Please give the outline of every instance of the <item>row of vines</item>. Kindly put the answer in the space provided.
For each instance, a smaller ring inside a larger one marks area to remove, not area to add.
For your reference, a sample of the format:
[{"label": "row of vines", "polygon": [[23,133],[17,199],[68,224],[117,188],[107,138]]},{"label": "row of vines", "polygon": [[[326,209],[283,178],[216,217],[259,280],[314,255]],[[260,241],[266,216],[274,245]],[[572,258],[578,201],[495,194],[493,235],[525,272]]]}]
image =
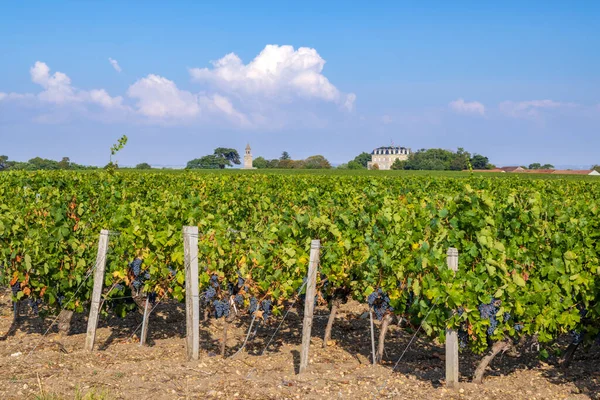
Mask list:
[{"label": "row of vines", "polygon": [[[583,340],[595,340],[600,330],[600,184],[594,182],[476,177],[467,178],[393,177],[238,174],[84,173],[62,172],[11,172],[0,174],[0,283],[12,286],[15,299],[31,299],[45,313],[57,313],[62,307],[83,313],[91,298],[92,282],[83,280],[95,262],[99,230],[111,230],[105,282],[107,310],[123,316],[135,306],[119,299],[139,290],[160,298],[185,299],[182,226],[199,226],[200,289],[207,309],[218,317],[226,315],[234,298],[236,309],[267,316],[280,314],[301,288],[307,272],[311,239],[320,239],[322,244],[318,300],[331,303],[351,298],[372,305],[379,320],[396,313],[414,326],[421,325],[425,334],[443,341],[447,327],[458,330],[462,345],[481,353],[493,342],[535,335],[540,342],[550,342],[566,332],[575,332]],[[460,265],[456,275],[446,267],[446,250],[452,246],[460,251]]]}]

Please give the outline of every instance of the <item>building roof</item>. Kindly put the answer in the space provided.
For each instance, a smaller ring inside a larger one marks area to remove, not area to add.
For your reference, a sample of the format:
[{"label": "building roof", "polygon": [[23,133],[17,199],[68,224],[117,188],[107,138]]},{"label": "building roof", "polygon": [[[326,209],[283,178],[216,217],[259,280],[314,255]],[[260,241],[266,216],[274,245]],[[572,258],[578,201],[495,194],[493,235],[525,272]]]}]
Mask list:
[{"label": "building roof", "polygon": [[245,149],[247,150],[251,150],[249,143],[247,143],[247,145]]},{"label": "building roof", "polygon": [[[507,171],[503,171],[505,170],[498,168],[494,168],[496,169],[474,169],[471,171],[476,172],[485,172],[500,173],[504,173]],[[469,170],[463,170],[463,172],[469,172]]]},{"label": "building roof", "polygon": [[376,154],[374,153],[378,150],[382,151],[401,150],[408,150],[409,153],[410,151],[411,150],[405,147],[397,146],[381,146],[383,147],[379,147],[373,150],[371,154]]},{"label": "building roof", "polygon": [[555,172],[555,170],[553,169],[523,169],[521,170],[516,170],[513,172],[522,173],[541,174],[551,174]]},{"label": "building roof", "polygon": [[508,166],[504,167],[498,168],[506,172],[513,172],[518,170],[519,171],[524,170],[522,167],[518,166]]},{"label": "building roof", "polygon": [[594,174],[595,170],[556,170],[552,173],[554,174],[577,175],[587,175]]}]

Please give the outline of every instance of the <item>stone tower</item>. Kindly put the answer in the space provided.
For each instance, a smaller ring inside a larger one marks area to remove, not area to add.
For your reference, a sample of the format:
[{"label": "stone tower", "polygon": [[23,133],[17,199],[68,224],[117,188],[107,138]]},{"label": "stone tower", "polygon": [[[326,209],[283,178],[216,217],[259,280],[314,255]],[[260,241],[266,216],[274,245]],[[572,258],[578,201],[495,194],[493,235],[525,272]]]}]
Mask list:
[{"label": "stone tower", "polygon": [[242,169],[254,169],[250,145],[248,143],[245,149],[245,153],[243,163]]}]

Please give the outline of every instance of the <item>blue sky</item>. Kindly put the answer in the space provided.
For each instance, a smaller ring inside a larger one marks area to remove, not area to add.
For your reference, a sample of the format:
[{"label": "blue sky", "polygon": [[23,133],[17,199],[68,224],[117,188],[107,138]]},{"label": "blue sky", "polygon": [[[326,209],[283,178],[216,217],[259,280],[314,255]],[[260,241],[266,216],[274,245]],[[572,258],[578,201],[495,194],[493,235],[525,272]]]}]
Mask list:
[{"label": "blue sky", "polygon": [[345,162],[361,152],[392,143],[413,148],[462,148],[486,155],[497,165],[549,162],[558,165],[586,165],[600,162],[600,2],[592,1],[467,2],[335,2],[197,2],[193,1],[5,2],[0,13],[0,153],[21,161],[37,156],[57,159],[66,156],[79,163],[102,165],[108,161],[108,148],[124,133],[131,140],[118,159],[124,166],[144,162],[160,165],[184,165],[188,160],[210,153],[217,146],[237,148],[240,152],[249,141],[255,156],[277,157],[286,149],[295,159],[321,153],[335,163]]}]

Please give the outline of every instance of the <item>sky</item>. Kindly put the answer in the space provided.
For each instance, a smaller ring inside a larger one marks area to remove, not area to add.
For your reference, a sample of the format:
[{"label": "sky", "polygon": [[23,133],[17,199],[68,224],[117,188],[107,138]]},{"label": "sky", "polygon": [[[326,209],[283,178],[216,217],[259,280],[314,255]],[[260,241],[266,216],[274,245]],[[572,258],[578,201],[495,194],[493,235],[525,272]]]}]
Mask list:
[{"label": "sky", "polygon": [[4,2],[0,18],[0,153],[20,162],[37,156],[54,159],[68,157],[79,164],[104,165],[109,161],[110,147],[124,133],[130,140],[116,158],[121,166],[145,162],[160,166],[181,166],[220,147],[236,148],[241,155],[247,142],[251,144],[254,157],[277,158],[285,150],[296,160],[320,153],[335,164],[349,161],[362,152],[390,144],[412,148],[464,149],[487,156],[496,165],[525,165],[536,162],[565,166],[586,166],[600,162],[600,1],[380,1],[376,2],[322,1],[171,1],[105,1]]}]

